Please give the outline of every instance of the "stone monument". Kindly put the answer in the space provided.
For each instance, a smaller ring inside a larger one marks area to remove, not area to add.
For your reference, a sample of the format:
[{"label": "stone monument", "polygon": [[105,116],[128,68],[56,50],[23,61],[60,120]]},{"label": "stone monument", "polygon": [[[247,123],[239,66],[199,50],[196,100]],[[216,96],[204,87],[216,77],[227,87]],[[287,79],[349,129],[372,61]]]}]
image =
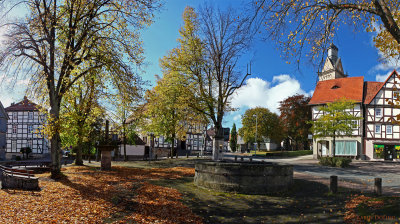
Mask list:
[{"label": "stone monument", "polygon": [[112,152],[115,148],[115,144],[114,146],[109,138],[109,122],[110,121],[106,120],[106,127],[104,141],[98,145],[98,150],[101,151],[101,170],[111,170],[111,150]]}]

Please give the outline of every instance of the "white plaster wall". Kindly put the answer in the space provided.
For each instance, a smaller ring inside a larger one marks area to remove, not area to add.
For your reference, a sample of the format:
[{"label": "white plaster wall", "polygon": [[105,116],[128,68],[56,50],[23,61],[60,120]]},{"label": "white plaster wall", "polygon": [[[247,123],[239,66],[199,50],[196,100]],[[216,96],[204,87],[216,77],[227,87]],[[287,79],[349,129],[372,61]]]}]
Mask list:
[{"label": "white plaster wall", "polygon": [[[126,145],[126,154],[129,156],[143,156],[145,151],[145,146],[143,145]],[[120,155],[124,155],[124,147],[122,144],[120,147]]]}]

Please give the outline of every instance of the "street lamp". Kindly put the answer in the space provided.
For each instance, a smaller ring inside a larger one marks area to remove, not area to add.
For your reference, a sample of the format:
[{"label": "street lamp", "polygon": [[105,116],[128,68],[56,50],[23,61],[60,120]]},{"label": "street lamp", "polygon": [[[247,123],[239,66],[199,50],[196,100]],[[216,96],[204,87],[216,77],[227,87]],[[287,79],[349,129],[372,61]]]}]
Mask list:
[{"label": "street lamp", "polygon": [[255,116],[256,120],[256,127],[255,142],[255,154],[256,156],[257,144],[257,128],[258,124],[257,119],[258,121],[258,115],[256,114],[254,114],[253,117]]}]

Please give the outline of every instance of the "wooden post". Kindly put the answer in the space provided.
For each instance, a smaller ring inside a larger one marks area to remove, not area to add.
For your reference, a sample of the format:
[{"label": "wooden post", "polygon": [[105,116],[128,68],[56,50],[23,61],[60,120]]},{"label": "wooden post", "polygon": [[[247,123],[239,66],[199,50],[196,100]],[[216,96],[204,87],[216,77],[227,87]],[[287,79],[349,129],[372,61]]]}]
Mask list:
[{"label": "wooden post", "polygon": [[252,162],[252,158],[250,156],[249,161]]},{"label": "wooden post", "polygon": [[382,195],[382,178],[375,178],[374,181],[375,179],[374,189],[374,193],[378,195]]},{"label": "wooden post", "polygon": [[242,156],[241,159],[242,163],[244,159]]},{"label": "wooden post", "polygon": [[237,156],[235,156],[235,162],[237,162]]},{"label": "wooden post", "polygon": [[337,176],[330,176],[330,192],[335,193],[337,193],[338,181],[338,180]]}]

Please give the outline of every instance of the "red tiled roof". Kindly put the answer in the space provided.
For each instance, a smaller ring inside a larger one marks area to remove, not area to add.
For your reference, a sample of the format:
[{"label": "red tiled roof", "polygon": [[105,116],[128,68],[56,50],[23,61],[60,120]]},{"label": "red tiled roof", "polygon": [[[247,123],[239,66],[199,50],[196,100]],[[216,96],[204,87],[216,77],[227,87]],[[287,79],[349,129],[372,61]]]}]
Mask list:
[{"label": "red tiled roof", "polygon": [[349,77],[345,78],[341,78],[323,81],[318,82],[313,95],[308,105],[313,105],[329,103],[339,99],[344,98],[358,102],[362,102],[363,97],[364,77]]},{"label": "red tiled roof", "polygon": [[379,91],[384,83],[385,82],[373,82],[367,81],[369,82],[365,82],[365,91],[364,96],[365,94],[364,100],[364,104],[369,104],[373,99]]},{"label": "red tiled roof", "polygon": [[27,99],[26,95],[23,100],[20,102],[13,104],[5,109],[6,112],[13,111],[38,111],[38,107],[39,108],[41,107],[31,101]]},{"label": "red tiled roof", "polygon": [[379,91],[389,79],[392,75],[394,75],[399,76],[396,70],[392,70],[394,71],[389,75],[385,81],[386,82],[380,83],[382,84],[378,87],[380,88],[376,87],[375,91],[371,91],[369,94],[367,91],[366,95],[366,97],[368,93],[368,99],[370,100],[364,100],[364,104],[370,104],[371,102],[375,97]]}]

